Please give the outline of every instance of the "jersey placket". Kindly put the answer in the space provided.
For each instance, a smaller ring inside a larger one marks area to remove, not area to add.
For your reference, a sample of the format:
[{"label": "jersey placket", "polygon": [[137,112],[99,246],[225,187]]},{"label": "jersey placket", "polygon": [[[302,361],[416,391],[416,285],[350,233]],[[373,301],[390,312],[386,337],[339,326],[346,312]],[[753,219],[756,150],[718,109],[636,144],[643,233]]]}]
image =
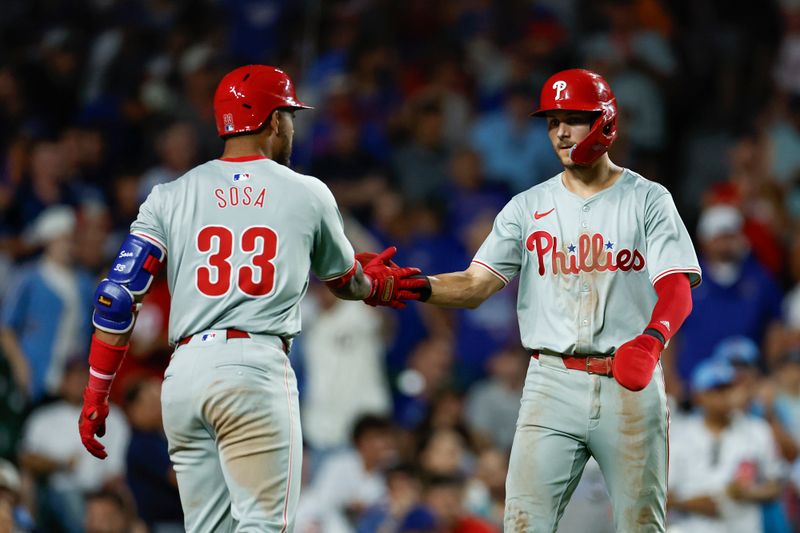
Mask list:
[{"label": "jersey placket", "polygon": [[[592,340],[593,313],[592,296],[592,286],[591,273],[581,269],[578,274],[579,280],[578,288],[579,294],[578,319],[577,327],[578,333],[576,341],[576,353],[588,353]],[[580,234],[589,234],[589,217],[591,210],[589,203],[584,203],[580,208],[578,213],[579,229]],[[576,252],[580,255],[580,247]]]}]

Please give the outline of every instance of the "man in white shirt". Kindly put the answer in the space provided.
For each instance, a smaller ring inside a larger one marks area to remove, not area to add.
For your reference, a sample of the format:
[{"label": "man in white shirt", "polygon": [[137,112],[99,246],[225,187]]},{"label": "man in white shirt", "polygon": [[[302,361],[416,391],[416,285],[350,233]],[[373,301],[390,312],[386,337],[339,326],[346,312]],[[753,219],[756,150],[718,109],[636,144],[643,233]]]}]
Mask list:
[{"label": "man in white shirt", "polygon": [[315,451],[340,449],[348,446],[353,423],[364,413],[387,415],[391,413],[391,398],[383,362],[386,350],[384,316],[375,308],[357,302],[341,300],[320,285],[313,288],[313,294],[318,297],[319,313],[309,321],[302,340],[302,350],[306,382],[304,401],[301,405],[302,425],[306,443]]},{"label": "man in white shirt", "polygon": [[296,530],[300,532],[315,531],[315,523],[326,533],[351,533],[355,530],[353,520],[369,507],[381,501],[386,494],[385,469],[397,459],[394,429],[388,418],[372,415],[364,415],[357,420],[352,435],[353,449],[330,455],[324,459],[308,490],[302,493],[299,504]]},{"label": "man in white shirt", "polygon": [[80,437],[73,427],[81,412],[83,390],[88,377],[88,366],[84,357],[69,359],[64,372],[61,390],[61,399],[34,410],[26,423],[20,447],[20,462],[25,472],[36,477],[46,477],[47,504],[63,529],[67,531],[81,531],[84,511],[84,494],[96,491],[115,481],[121,481],[125,470],[125,460],[130,431],[123,413],[112,404],[106,424],[109,431],[104,442],[110,453],[108,460],[102,461],[84,452]]},{"label": "man in white shirt", "polygon": [[768,424],[759,418],[736,411],[731,391],[736,372],[730,364],[719,360],[707,360],[693,372],[692,387],[698,413],[676,422],[672,428],[669,470],[669,490],[668,505],[675,530],[684,533],[761,533],[763,528],[760,504],[778,498],[781,488],[781,466],[776,445]]}]

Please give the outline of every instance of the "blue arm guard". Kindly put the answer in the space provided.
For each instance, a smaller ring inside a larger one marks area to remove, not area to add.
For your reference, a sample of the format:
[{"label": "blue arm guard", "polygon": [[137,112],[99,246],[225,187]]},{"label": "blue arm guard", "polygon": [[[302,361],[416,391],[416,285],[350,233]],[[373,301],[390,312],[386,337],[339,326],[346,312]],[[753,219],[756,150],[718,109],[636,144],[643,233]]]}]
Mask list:
[{"label": "blue arm guard", "polygon": [[133,325],[136,297],[147,292],[153,280],[163,265],[163,260],[166,254],[162,248],[147,239],[131,234],[125,240],[107,278],[100,283],[95,292],[94,302],[93,325],[99,329],[111,333],[122,334],[130,330]]}]

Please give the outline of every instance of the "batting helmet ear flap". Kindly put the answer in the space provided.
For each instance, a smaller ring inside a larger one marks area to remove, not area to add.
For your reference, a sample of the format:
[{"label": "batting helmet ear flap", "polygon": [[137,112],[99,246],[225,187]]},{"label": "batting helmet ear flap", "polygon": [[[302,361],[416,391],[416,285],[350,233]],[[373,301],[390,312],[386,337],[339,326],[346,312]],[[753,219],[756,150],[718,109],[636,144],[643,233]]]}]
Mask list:
[{"label": "batting helmet ear flap", "polygon": [[603,106],[604,108],[593,124],[588,135],[580,142],[573,146],[570,152],[570,157],[575,164],[582,165],[590,165],[606,152],[617,137],[617,121],[616,102],[614,98],[611,104]]}]

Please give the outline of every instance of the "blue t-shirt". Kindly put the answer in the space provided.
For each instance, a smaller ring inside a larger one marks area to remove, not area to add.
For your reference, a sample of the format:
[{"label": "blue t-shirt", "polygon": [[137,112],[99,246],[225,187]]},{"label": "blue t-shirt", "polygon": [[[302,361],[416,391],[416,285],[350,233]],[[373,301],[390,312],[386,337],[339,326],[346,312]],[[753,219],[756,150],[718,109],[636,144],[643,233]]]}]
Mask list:
[{"label": "blue t-shirt", "polygon": [[[67,360],[54,361],[53,356],[62,340],[59,336],[67,333],[60,327],[65,315],[65,303],[52,285],[52,281],[42,269],[42,263],[34,263],[21,268],[17,279],[13,282],[7,295],[3,302],[0,323],[14,332],[21,348],[25,355],[31,372],[31,398],[35,403],[46,393],[46,379],[51,364],[63,364]],[[94,281],[88,273],[78,270],[75,273],[80,307],[77,311],[78,322],[77,327],[82,337],[77,343],[87,353],[92,331],[91,315],[94,290]],[[66,354],[67,358],[78,354]]]},{"label": "blue t-shirt", "polygon": [[689,380],[695,367],[702,361],[710,357],[716,345],[723,339],[733,336],[745,336],[760,344],[768,324],[779,317],[782,295],[778,286],[767,271],[750,255],[743,262],[739,279],[731,285],[726,287],[715,282],[706,263],[701,259],[700,263],[705,275],[702,283],[692,293],[693,311],[679,331],[677,366],[680,377],[684,380]]},{"label": "blue t-shirt", "polygon": [[132,432],[126,462],[127,481],[136,502],[140,516],[148,524],[160,522],[183,522],[183,518],[178,489],[169,483],[168,475],[172,467],[168,452],[168,444],[165,436],[160,432],[146,432],[134,429]]}]

